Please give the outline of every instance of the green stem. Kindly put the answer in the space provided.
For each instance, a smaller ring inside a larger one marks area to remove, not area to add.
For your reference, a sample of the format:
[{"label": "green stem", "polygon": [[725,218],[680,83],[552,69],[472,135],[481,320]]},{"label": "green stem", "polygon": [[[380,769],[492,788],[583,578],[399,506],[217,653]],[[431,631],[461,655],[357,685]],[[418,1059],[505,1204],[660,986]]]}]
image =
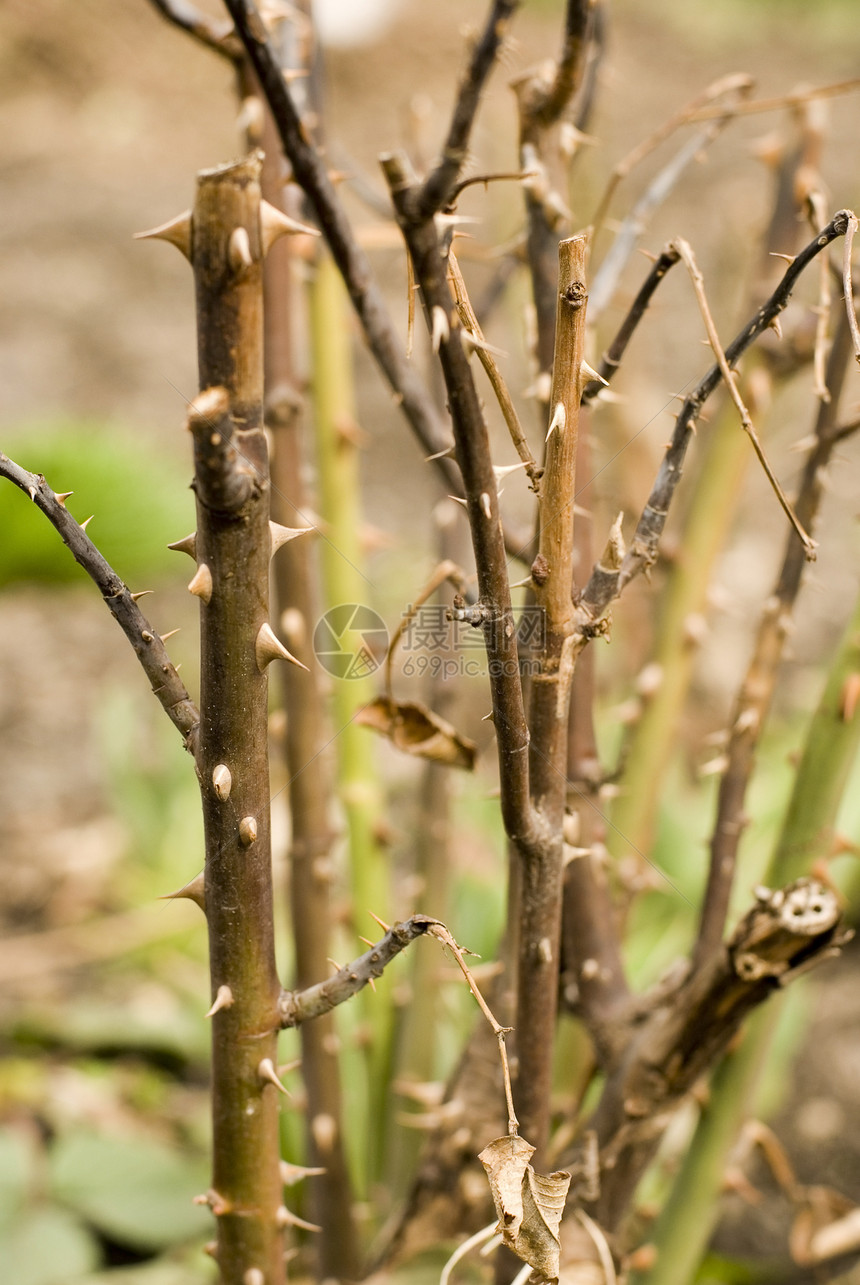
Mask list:
[{"label": "green stem", "polygon": [[[313,399],[317,438],[320,508],[325,527],[321,551],[325,599],[328,609],[345,604],[365,605],[371,586],[359,569],[364,559],[360,543],[359,465],[356,435],[350,329],[345,292],[332,259],[325,253],[319,259],[311,292],[311,339],[313,351]],[[336,734],[337,792],[343,808],[348,832],[350,880],[355,933],[363,936],[371,925],[371,913],[387,918],[390,897],[383,850],[379,838],[381,795],[368,736],[353,720],[357,712],[375,696],[370,677],[333,680],[331,701]],[[378,993],[361,996],[361,1025],[374,1033],[366,1039],[369,1102],[364,1115],[367,1128],[367,1176],[378,1176],[383,1146],[393,1023],[389,981],[383,978]]]}]

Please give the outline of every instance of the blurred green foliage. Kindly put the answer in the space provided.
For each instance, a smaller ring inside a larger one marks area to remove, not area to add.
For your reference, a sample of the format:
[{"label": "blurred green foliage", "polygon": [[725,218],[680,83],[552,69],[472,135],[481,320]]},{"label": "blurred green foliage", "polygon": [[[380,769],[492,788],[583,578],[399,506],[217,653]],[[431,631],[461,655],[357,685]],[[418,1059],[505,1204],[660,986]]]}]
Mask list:
[{"label": "blurred green foliage", "polygon": [[[121,577],[136,588],[176,571],[175,560],[165,547],[194,526],[194,499],[180,468],[165,467],[161,451],[124,428],[96,422],[69,421],[22,425],[4,435],[0,448],[23,467],[43,475],[56,492],[74,491],[66,506],[80,522],[95,514],[92,534],[101,552]],[[29,582],[48,584],[79,583],[84,575],[53,530],[24,494],[6,485],[0,493],[0,520],[4,536],[0,546],[0,585]]]}]

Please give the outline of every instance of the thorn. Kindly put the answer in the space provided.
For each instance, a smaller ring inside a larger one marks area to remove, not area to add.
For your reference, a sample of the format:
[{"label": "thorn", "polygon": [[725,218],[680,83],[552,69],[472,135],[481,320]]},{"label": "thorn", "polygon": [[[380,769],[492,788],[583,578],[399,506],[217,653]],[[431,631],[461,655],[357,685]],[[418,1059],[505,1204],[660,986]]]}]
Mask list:
[{"label": "thorn", "polygon": [[191,211],[189,210],[175,218],[155,228],[134,235],[134,239],[162,239],[176,246],[187,259],[191,262],[191,242],[192,230]]},{"label": "thorn", "polygon": [[240,842],[243,847],[248,848],[256,841],[258,834],[257,820],[252,816],[246,816],[239,822],[239,834]]},{"label": "thorn", "polygon": [[372,912],[368,912],[374,920],[386,933],[391,930],[391,926],[385,922],[375,914]]},{"label": "thorn", "polygon": [[163,643],[180,632],[180,628],[172,630],[165,634],[160,636],[160,638]]},{"label": "thorn", "polygon": [[150,590],[145,590],[143,591],[139,591],[134,593],[130,593],[131,600],[136,603],[140,599],[145,596],[149,595],[154,592]]},{"label": "thorn", "polygon": [[490,520],[492,516],[491,498],[488,492],[482,492],[480,498],[481,507],[485,517]]},{"label": "thorn", "polygon": [[376,944],[364,936],[359,935],[359,940],[370,948],[373,948]]},{"label": "thorn", "polygon": [[564,430],[566,423],[566,412],[563,402],[557,402],[553,414],[546,436],[545,441],[548,442],[550,437],[555,429],[559,428],[560,432]]},{"label": "thorn", "polygon": [[456,448],[454,444],[440,451],[425,457],[425,462],[432,462],[441,458],[450,458],[456,460]]},{"label": "thorn", "polygon": [[453,495],[449,495],[448,498],[461,505],[467,508],[467,502],[465,498]]},{"label": "thorn", "polygon": [[277,1211],[276,1220],[278,1227],[292,1226],[309,1231],[319,1232],[323,1229],[316,1225],[308,1222],[291,1213],[285,1206],[281,1206]]},{"label": "thorn", "polygon": [[340,972],[343,966],[341,965],[335,960],[330,957],[326,957],[326,962],[330,964],[334,968],[336,972]]},{"label": "thorn", "polygon": [[520,581],[511,583],[509,587],[511,590],[516,588],[523,587],[533,584],[531,575],[530,575]]},{"label": "thorn", "polygon": [[782,340],[783,334],[781,324],[778,316],[774,316],[767,325],[774,331],[778,339]]},{"label": "thorn", "polygon": [[374,994],[376,993],[376,988],[375,979],[372,977],[368,977],[368,983],[370,987]]},{"label": "thorn", "polygon": [[467,357],[471,357],[476,350],[484,351],[501,358],[505,358],[510,354],[494,346],[464,327],[460,331],[462,345],[466,353]]},{"label": "thorn", "polygon": [[507,466],[493,466],[493,472],[496,478],[497,483],[501,481],[510,474],[526,467],[526,461],[521,461],[516,464]]},{"label": "thorn", "polygon": [[291,1187],[306,1177],[326,1175],[327,1171],[324,1167],[306,1167],[290,1163],[282,1160],[279,1166],[281,1180],[283,1185]]},{"label": "thorn", "polygon": [[276,240],[285,235],[294,235],[301,234],[317,237],[321,236],[319,230],[295,221],[264,199],[260,204],[260,233],[263,253],[264,257]]},{"label": "thorn", "polygon": [[260,673],[264,672],[269,663],[277,659],[282,659],[294,664],[308,672],[307,667],[287,650],[273,632],[268,622],[264,622],[261,626],[256,638],[255,649],[256,662]]},{"label": "thorn", "polygon": [[295,538],[315,529],[312,525],[300,528],[289,528],[270,520],[269,525],[271,537],[271,556],[282,546]]},{"label": "thorn", "polygon": [[71,497],[74,493],[73,490],[65,493],[55,493],[54,497],[56,501],[61,507],[65,508],[67,499]]},{"label": "thorn", "polygon": [[[481,721],[489,721],[494,723],[494,712],[491,710],[490,712],[482,717]],[[522,582],[523,584],[530,583],[530,576],[527,580]]]},{"label": "thorn", "polygon": [[434,305],[431,312],[432,319],[431,346],[434,354],[438,354],[442,342],[450,340],[450,326],[448,317],[444,309],[438,305]]},{"label": "thorn", "polygon": [[580,370],[583,382],[596,381],[605,387],[608,387],[608,381],[604,378],[587,362],[584,359],[581,363]]},{"label": "thorn", "polygon": [[247,229],[238,225],[230,234],[228,246],[228,260],[232,269],[236,274],[241,274],[254,265],[250,247],[250,241]]},{"label": "thorn", "polygon": [[190,899],[205,912],[204,887],[204,872],[202,871],[181,888],[169,894],[162,895],[159,899]]},{"label": "thorn", "polygon": [[789,265],[793,264],[797,256],[776,252],[770,252],[770,257],[776,257],[782,259]]},{"label": "thorn", "polygon": [[242,1279],[242,1285],[265,1285],[265,1277],[263,1272],[260,1268],[255,1266],[247,1269],[244,1273]]},{"label": "thorn", "polygon": [[[94,515],[90,515],[86,520],[79,524],[82,531],[86,531],[88,525],[93,519]],[[31,498],[35,498],[32,495]]]},{"label": "thorn", "polygon": [[197,541],[196,532],[192,533],[180,540],[167,546],[170,550],[183,552],[189,555],[196,561],[196,545]]},{"label": "thorn", "polygon": [[258,1065],[257,1071],[259,1078],[275,1085],[278,1090],[287,1096],[292,1096],[280,1079],[274,1066],[271,1058],[264,1058]]},{"label": "thorn", "polygon": [[[212,1258],[217,1260],[218,1250],[218,1246],[217,1241],[213,1240],[206,1243],[203,1247],[203,1252]],[[197,1203],[196,1197],[194,1203]]]},{"label": "thorn", "polygon": [[192,579],[187,586],[189,591],[192,595],[197,596],[206,604],[210,603],[213,591],[213,583],[211,571],[206,563],[200,563]]},{"label": "thorn", "polygon": [[234,999],[231,988],[227,985],[222,984],[218,989],[215,999],[210,1008],[205,1015],[207,1019],[212,1018],[218,1012],[229,1008],[234,1004]]},{"label": "thorn", "polygon": [[224,764],[219,764],[213,769],[212,776],[212,782],[214,790],[219,801],[224,802],[228,800],[231,791],[232,783],[232,775],[229,768]]}]

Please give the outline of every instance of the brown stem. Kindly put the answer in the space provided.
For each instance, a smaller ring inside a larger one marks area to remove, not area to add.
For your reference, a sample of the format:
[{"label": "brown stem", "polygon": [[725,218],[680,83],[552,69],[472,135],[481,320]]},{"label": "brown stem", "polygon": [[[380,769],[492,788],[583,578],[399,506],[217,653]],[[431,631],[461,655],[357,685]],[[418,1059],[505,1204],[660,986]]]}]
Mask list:
[{"label": "brown stem", "polygon": [[536,841],[539,826],[529,797],[528,754],[529,734],[525,717],[504,542],[499,516],[497,489],[490,454],[488,433],[447,283],[444,262],[433,221],[412,221],[409,194],[415,188],[404,156],[388,155],[381,160],[414,268],[431,328],[435,331],[453,425],[457,455],[464,486],[478,578],[479,602],[483,618],[500,767],[502,816],[508,834],[525,847]]},{"label": "brown stem", "polygon": [[471,130],[486,81],[494,65],[511,18],[519,5],[519,0],[494,0],[482,35],[475,43],[466,73],[460,85],[441,160],[413,196],[414,204],[412,215],[419,220],[431,217],[450,202],[466,158]]},{"label": "brown stem", "polygon": [[[307,538],[286,543],[273,563],[276,611],[289,650],[309,669],[307,673],[287,664],[282,673],[286,728],[284,747],[290,805],[290,912],[295,946],[296,986],[303,989],[326,972],[332,927],[330,887],[333,833],[329,818],[330,781],[322,750],[327,740],[324,706],[311,644],[318,609],[314,592],[313,546]],[[344,1139],[341,1084],[334,1016],[324,1015],[300,1029],[302,1072],[307,1100],[307,1163],[322,1171],[308,1188],[310,1220],[322,1227],[322,1235],[312,1241],[319,1279],[353,1279],[358,1273],[358,1245]],[[304,299],[297,285],[297,266],[291,238],[285,237],[269,250],[264,267],[266,419],[273,441],[271,510],[274,521],[291,527],[306,510],[302,447],[304,408],[293,370],[294,337],[303,324]],[[270,112],[264,114],[262,192],[268,202],[294,218],[299,211],[286,208],[285,165]]]},{"label": "brown stem", "polygon": [[[211,578],[211,592],[201,599],[201,721],[198,763],[205,831],[205,908],[208,923],[212,996],[228,993],[232,999],[214,1014],[212,1035],[213,1179],[209,1202],[218,1222],[217,1262],[225,1285],[240,1285],[254,1268],[275,1285],[284,1281],[277,1088],[262,1075],[261,1065],[276,1066],[280,987],[275,969],[268,781],[266,656],[259,647],[261,630],[268,627],[268,583],[270,550],[268,460],[262,424],[262,287],[259,156],[200,174],[190,233],[196,293],[201,396],[192,407],[198,523],[196,556]],[[227,401],[228,413],[214,430],[206,411]]]},{"label": "brown stem", "polygon": [[524,1135],[538,1150],[545,1146],[549,1135],[552,1055],[557,1011],[563,872],[563,822],[566,797],[567,720],[573,667],[571,646],[574,501],[579,408],[582,389],[587,290],[585,283],[586,238],[578,237],[561,242],[558,248],[556,339],[545,469],[541,485],[539,551],[532,573],[536,603],[543,616],[545,632],[538,673],[532,676],[529,726],[531,734],[530,779],[533,804],[543,820],[545,841],[533,850],[520,849],[521,878],[516,1030],[517,1054],[516,1101]]},{"label": "brown stem", "polygon": [[[776,587],[764,607],[751,660],[733,712],[726,767],[720,782],[715,825],[711,841],[709,872],[693,965],[701,964],[719,948],[726,920],[741,836],[746,823],[744,803],[763,726],[769,710],[792,613],[806,560],[804,547],[793,529],[789,534]],[[846,317],[842,314],[828,362],[827,383],[832,399],[819,405],[815,429],[816,443],[806,461],[794,509],[805,530],[811,530],[816,519],[823,490],[823,473],[837,444],[832,430],[852,348],[850,329]]]}]

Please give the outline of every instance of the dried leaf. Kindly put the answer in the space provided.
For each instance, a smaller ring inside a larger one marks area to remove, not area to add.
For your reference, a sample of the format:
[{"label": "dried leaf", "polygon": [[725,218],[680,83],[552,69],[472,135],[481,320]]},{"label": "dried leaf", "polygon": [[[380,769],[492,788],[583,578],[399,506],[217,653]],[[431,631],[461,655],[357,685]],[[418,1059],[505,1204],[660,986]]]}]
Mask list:
[{"label": "dried leaf", "polygon": [[478,1156],[487,1173],[498,1218],[498,1230],[507,1246],[525,1262],[541,1273],[548,1280],[557,1280],[559,1275],[559,1228],[571,1177],[568,1172],[557,1172],[547,1176],[536,1174],[529,1161],[535,1149],[521,1137],[508,1136],[495,1139]]},{"label": "dried leaf", "polygon": [[387,697],[379,697],[359,711],[355,721],[388,738],[397,748],[406,753],[467,770],[473,770],[477,747],[474,742],[460,735],[452,725],[419,703],[397,701]]}]

